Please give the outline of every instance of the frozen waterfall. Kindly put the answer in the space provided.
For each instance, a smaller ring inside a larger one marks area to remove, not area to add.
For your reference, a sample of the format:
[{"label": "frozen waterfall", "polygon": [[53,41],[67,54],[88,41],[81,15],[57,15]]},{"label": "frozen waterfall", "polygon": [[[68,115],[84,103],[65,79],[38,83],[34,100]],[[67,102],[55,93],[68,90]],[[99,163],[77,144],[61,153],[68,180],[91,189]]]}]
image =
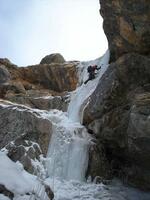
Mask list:
[{"label": "frozen waterfall", "polygon": [[[88,164],[88,152],[91,140],[91,138],[86,129],[82,124],[82,115],[84,108],[87,104],[90,96],[95,89],[98,83],[100,78],[107,68],[109,59],[109,51],[107,51],[105,55],[101,58],[94,61],[87,62],[81,63],[78,67],[80,78],[80,84],[77,88],[72,94],[71,101],[69,106],[67,114],[57,110],[53,110],[49,112],[49,117],[53,124],[53,132],[48,151],[47,158],[48,162],[47,163],[47,168],[49,177],[53,178],[58,178],[61,180],[72,180],[85,181],[85,175]],[[90,81],[86,84],[82,84],[87,77],[87,66],[93,64],[97,64],[98,66],[102,66],[101,70],[98,72],[97,76],[94,80]]]}]

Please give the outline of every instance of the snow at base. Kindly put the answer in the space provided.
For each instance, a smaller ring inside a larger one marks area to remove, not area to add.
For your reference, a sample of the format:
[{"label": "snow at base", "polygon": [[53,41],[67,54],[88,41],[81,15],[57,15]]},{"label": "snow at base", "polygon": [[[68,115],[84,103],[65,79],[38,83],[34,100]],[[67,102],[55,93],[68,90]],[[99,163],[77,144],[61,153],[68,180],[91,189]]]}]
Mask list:
[{"label": "snow at base", "polygon": [[0,200],[10,200],[10,199],[2,194],[0,194]]},{"label": "snow at base", "polygon": [[122,183],[118,180],[114,180],[108,185],[100,184],[96,184],[89,182],[66,181],[64,181],[56,179],[54,180],[49,178],[46,180],[46,184],[49,184],[54,192],[55,196],[54,200],[148,200],[150,199],[150,195],[149,193],[145,193],[136,189],[127,187],[122,185]]},{"label": "snow at base", "polygon": [[[13,200],[31,200],[31,197],[33,197],[32,200],[34,200],[34,194],[37,196],[36,200],[48,200],[47,194],[45,192],[44,186],[39,181],[36,176],[30,174],[26,171],[24,170],[22,165],[18,162],[16,163],[12,161],[7,157],[5,153],[0,151],[0,184],[4,185],[7,190],[11,191],[14,195],[14,196]],[[9,198],[1,194],[0,195],[0,200],[10,200]],[[42,193],[42,196],[46,196],[44,198],[40,196]],[[30,194],[31,195],[26,195],[26,194]]]},{"label": "snow at base", "polygon": [[11,191],[15,194],[25,194],[26,192],[30,192],[35,184],[35,177],[31,175],[24,170],[23,169],[21,165],[22,164],[12,162],[4,153],[0,152],[0,184],[1,184],[5,185],[6,188]]}]

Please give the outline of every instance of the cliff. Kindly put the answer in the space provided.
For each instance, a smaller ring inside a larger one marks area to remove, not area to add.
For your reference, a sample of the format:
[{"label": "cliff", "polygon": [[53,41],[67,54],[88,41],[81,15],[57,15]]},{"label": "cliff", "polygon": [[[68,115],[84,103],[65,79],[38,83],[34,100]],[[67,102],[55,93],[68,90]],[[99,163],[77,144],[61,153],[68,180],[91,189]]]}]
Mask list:
[{"label": "cliff", "polygon": [[111,57],[109,68],[103,76],[98,86],[92,95],[90,102],[84,113],[84,123],[97,139],[97,145],[91,148],[89,172],[93,177],[98,176],[109,178],[116,176],[122,179],[125,183],[144,189],[150,189],[150,175],[149,171],[150,167],[150,67],[150,59],[149,55],[150,49],[150,25],[149,27],[150,17],[149,13],[150,9],[150,5],[148,1],[129,0],[125,1],[116,0],[112,1],[108,0],[100,0],[101,7],[100,12],[104,20],[104,30],[108,39]]},{"label": "cliff", "polygon": [[150,14],[149,16],[150,9],[150,5],[148,1],[146,0],[112,0],[114,1],[106,0],[100,0],[101,8],[100,12],[104,20],[103,27],[108,40],[110,52],[111,52],[111,61],[114,61],[124,54],[134,52],[143,55],[149,55],[150,53],[149,51],[150,47]]}]

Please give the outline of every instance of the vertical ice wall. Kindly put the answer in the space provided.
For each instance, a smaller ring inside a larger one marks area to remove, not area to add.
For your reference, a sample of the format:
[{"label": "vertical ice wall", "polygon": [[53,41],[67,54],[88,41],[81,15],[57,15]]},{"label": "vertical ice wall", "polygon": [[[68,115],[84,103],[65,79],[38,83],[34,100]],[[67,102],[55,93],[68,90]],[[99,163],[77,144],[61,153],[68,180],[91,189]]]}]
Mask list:
[{"label": "vertical ice wall", "polygon": [[[71,101],[68,108],[68,114],[70,119],[75,122],[81,122],[82,124],[82,114],[83,109],[88,102],[88,100],[90,96],[96,88],[99,81],[101,77],[107,69],[109,60],[109,51],[107,51],[103,57],[99,59],[93,60],[95,61],[84,62],[79,65],[79,69],[80,75],[79,73],[80,78],[80,82],[83,83],[83,84],[76,89],[73,93],[72,96]],[[101,66],[101,70],[97,72],[97,76],[96,79],[90,81],[85,85],[83,82],[88,78],[87,75],[87,66],[89,66],[90,65],[94,65]]]},{"label": "vertical ice wall", "polygon": [[[53,178],[57,178],[61,179],[72,180],[84,181],[86,171],[88,164],[88,152],[91,139],[85,127],[81,125],[83,109],[88,102],[88,99],[92,93],[95,89],[98,83],[100,78],[107,68],[109,59],[109,52],[107,51],[105,55],[100,59],[93,61],[88,62],[84,62],[79,65],[80,79],[80,86],[73,92],[67,114],[57,110],[54,110],[49,113],[49,117],[53,123],[53,132],[49,147],[48,153],[47,158],[48,156],[48,160],[47,167],[49,176]],[[95,80],[89,81],[86,85],[83,83],[87,77],[87,65],[97,64],[98,66],[102,66],[100,71],[99,71]]]}]

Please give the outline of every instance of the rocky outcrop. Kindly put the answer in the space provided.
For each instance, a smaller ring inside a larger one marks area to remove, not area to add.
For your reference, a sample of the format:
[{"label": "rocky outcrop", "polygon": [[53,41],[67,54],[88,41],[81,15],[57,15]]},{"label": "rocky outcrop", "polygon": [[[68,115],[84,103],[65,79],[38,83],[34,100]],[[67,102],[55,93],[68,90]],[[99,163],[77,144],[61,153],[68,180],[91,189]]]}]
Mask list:
[{"label": "rocky outcrop", "polygon": [[11,81],[15,82],[21,82],[23,86],[26,90],[35,89],[46,89],[61,93],[61,92],[74,90],[76,88],[77,80],[77,76],[76,67],[78,64],[78,62],[69,62],[61,64],[63,63],[42,64],[32,66],[24,67],[18,67],[11,64],[8,64],[5,66],[11,75]]},{"label": "rocky outcrop", "polygon": [[[150,71],[149,67],[150,63],[150,59],[145,56],[134,54],[127,54],[119,58],[116,62],[111,64],[105,74],[103,75],[99,84],[91,97],[91,100],[84,113],[84,123],[87,124],[89,131],[94,134],[97,139],[97,148],[96,153],[99,155],[105,155],[100,157],[96,168],[100,170],[102,162],[108,170],[114,175],[119,177],[124,181],[132,185],[137,186],[143,189],[150,189],[150,176],[149,172],[150,154],[149,150],[150,142],[150,123],[149,119],[150,113]],[[90,172],[94,175],[99,174],[99,170]],[[110,173],[103,173],[102,177]],[[92,160],[96,155],[94,152]],[[90,163],[92,169],[92,163]],[[93,167],[95,164],[94,160]]]},{"label": "rocky outcrop", "polygon": [[78,62],[55,63],[47,64],[43,64],[26,67],[18,67],[16,66],[6,59],[0,59],[1,66],[0,69],[0,82],[1,80],[0,89],[0,98],[29,106],[33,108],[43,109],[47,110],[52,109],[57,109],[61,110],[66,111],[68,104],[69,100],[68,95],[68,91],[75,90],[78,79],[76,66],[78,65]]},{"label": "rocky outcrop", "polygon": [[59,63],[64,63],[65,61],[64,57],[60,54],[58,53],[54,53],[56,54],[51,54],[46,56],[41,60],[40,64],[44,64]]},{"label": "rocky outcrop", "polygon": [[58,92],[70,91],[75,89],[76,87],[77,82],[76,65],[75,63],[68,63],[64,64],[54,64],[48,65],[50,64],[40,65],[31,66],[24,68],[18,68],[18,72],[20,73],[20,78],[32,84],[39,85],[39,87],[42,87],[46,89],[52,90]]},{"label": "rocky outcrop", "polygon": [[127,54],[121,57],[114,63],[110,64],[110,65],[106,72],[102,77],[99,84],[96,89],[92,95],[90,103],[86,109],[85,108],[86,115],[84,116],[85,118],[86,123],[87,122],[100,117],[107,112],[123,105],[127,104],[132,101],[133,97],[137,91],[138,92],[145,90],[149,91],[150,75],[150,71],[149,67],[150,63],[150,59],[145,56],[144,56],[132,53],[134,54]]},{"label": "rocky outcrop", "polygon": [[10,79],[10,73],[9,72],[4,65],[0,65],[0,84],[3,84],[9,81]]},{"label": "rocky outcrop", "polygon": [[21,136],[16,139],[17,140],[12,141],[8,144],[5,147],[2,151],[5,151],[10,159],[15,162],[19,161],[23,166],[26,171],[35,175],[41,174],[41,171],[40,171],[43,166],[44,169],[44,167],[41,162],[40,157],[42,156],[42,152],[38,144],[29,140],[24,139],[24,136]]},{"label": "rocky outcrop", "polygon": [[150,67],[149,69],[150,63],[149,55],[150,49],[150,29],[149,23],[150,19],[149,10],[149,5],[148,1],[144,0],[123,1],[117,0],[112,1],[108,0],[100,0],[101,7],[100,12],[104,20],[103,26],[109,43],[110,55],[110,65],[106,72],[102,77],[96,89],[92,95],[89,103],[84,112],[84,123],[88,128],[90,133],[94,135],[97,141],[96,145],[90,150],[90,159],[89,172],[93,177],[98,176],[106,178],[116,176],[120,178],[127,183],[140,188],[150,190],[150,175],[149,171],[150,165],[150,119],[149,121],[150,113]]},{"label": "rocky outcrop", "polygon": [[104,30],[108,40],[111,54],[111,61],[114,61],[122,55],[126,53],[133,52],[135,52],[144,55],[149,55],[150,45],[150,17],[149,13],[150,7],[149,2],[146,0],[112,0],[114,1],[108,0],[100,0],[101,8],[100,12],[104,20],[104,25],[103,23]]},{"label": "rocky outcrop", "polygon": [[68,107],[68,104],[70,100],[70,96],[69,94],[65,94],[61,96],[52,96],[48,91],[38,90],[29,90],[25,93],[27,94],[15,94],[11,92],[6,95],[5,94],[5,99],[9,100],[9,101],[21,104],[28,106],[32,108],[35,108],[45,110],[56,109],[64,111],[66,111]]},{"label": "rocky outcrop", "polygon": [[40,111],[36,110],[36,111],[24,106],[8,103],[10,102],[1,101],[0,104],[0,132],[0,148],[4,147],[9,143],[17,139],[18,138],[23,137],[24,140],[30,140],[34,142],[38,143],[42,151],[42,153],[46,154],[48,149],[48,146],[52,131],[51,129],[52,127],[50,121],[42,116],[42,111],[40,114]]}]

